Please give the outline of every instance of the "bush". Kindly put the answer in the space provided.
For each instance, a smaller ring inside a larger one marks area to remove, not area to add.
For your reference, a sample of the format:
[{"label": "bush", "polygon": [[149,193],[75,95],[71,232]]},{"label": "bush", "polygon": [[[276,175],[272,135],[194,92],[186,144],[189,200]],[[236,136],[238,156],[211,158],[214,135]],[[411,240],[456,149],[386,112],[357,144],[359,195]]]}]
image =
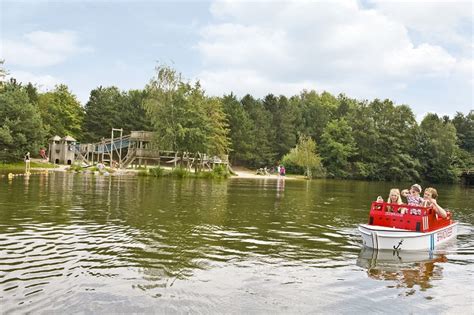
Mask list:
[{"label": "bush", "polygon": [[219,178],[225,178],[229,177],[229,173],[227,169],[224,165],[218,165],[214,167],[211,173],[214,175]]},{"label": "bush", "polygon": [[72,165],[66,170],[71,171],[79,172],[83,170],[83,168],[79,165],[73,164],[75,165]]},{"label": "bush", "polygon": [[155,167],[157,168],[152,168],[149,170],[149,174],[152,176],[156,177],[160,177],[164,176],[164,169],[160,167]]},{"label": "bush", "polygon": [[305,171],[304,171],[303,167],[297,165],[290,159],[286,156],[284,156],[282,162],[282,163],[285,167],[287,175],[288,174],[293,174],[304,175]]},{"label": "bush", "polygon": [[149,174],[147,170],[141,170],[136,174],[139,176],[149,176]]},{"label": "bush", "polygon": [[189,177],[190,173],[187,169],[180,167],[176,167],[178,168],[174,168],[171,172],[170,175],[174,177],[181,178]]}]

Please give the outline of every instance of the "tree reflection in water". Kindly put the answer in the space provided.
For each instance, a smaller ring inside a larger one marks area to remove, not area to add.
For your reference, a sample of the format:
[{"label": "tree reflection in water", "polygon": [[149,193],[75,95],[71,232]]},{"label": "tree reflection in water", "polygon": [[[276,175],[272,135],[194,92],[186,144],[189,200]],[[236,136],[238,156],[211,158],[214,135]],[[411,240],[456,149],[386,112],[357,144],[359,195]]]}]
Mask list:
[{"label": "tree reflection in water", "polygon": [[398,288],[405,288],[409,289],[405,295],[413,295],[416,291],[416,285],[422,292],[432,287],[432,280],[441,280],[443,268],[441,264],[448,261],[447,257],[441,253],[435,254],[431,252],[409,252],[389,250],[375,250],[367,248],[363,248],[357,260],[357,265],[367,270],[367,274],[371,279],[394,281],[397,285],[387,287]]}]

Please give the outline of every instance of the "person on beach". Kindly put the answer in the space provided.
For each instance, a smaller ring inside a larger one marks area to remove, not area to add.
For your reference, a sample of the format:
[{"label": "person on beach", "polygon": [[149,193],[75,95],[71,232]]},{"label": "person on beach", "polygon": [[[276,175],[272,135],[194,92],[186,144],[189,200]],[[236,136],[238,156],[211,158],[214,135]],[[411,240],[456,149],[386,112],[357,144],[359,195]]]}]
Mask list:
[{"label": "person on beach", "polygon": [[286,174],[286,170],[284,166],[282,164],[280,167],[280,174],[281,176],[285,176]]},{"label": "person on beach", "polygon": [[41,148],[39,152],[40,157],[45,160],[47,160],[46,151],[44,148]]}]

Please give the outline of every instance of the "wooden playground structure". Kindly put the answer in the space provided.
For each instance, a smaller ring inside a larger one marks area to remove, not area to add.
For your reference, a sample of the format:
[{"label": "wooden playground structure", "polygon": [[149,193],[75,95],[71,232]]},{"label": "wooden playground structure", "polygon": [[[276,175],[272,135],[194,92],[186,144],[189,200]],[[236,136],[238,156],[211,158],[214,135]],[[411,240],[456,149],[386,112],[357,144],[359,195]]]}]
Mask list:
[{"label": "wooden playground structure", "polygon": [[123,129],[112,128],[111,137],[107,139],[103,139],[99,142],[86,144],[76,144],[74,147],[75,161],[79,161],[86,165],[92,165],[96,163],[102,163],[111,167],[124,169],[130,167],[139,167],[151,165],[168,165],[174,167],[180,166],[189,169],[193,168],[198,171],[205,170],[210,170],[216,165],[223,165],[229,169],[228,155],[220,156],[209,156],[206,154],[198,152],[195,153],[164,150],[159,150],[153,143],[154,133],[146,131],[133,131],[128,135],[123,135]]},{"label": "wooden playground structure", "polygon": [[466,169],[462,170],[461,176],[463,183],[467,184],[468,185],[473,185],[474,183],[474,168],[470,169]]}]

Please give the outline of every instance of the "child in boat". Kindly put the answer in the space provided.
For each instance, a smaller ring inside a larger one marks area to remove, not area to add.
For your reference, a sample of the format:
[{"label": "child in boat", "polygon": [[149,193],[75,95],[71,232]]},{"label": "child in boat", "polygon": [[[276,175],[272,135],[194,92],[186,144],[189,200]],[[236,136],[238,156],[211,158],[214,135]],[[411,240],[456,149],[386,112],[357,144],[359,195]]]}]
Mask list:
[{"label": "child in boat", "polygon": [[418,206],[422,206],[424,200],[423,199],[420,195],[420,194],[422,190],[421,186],[419,184],[415,184],[411,186],[410,190],[406,189],[402,190],[401,194],[402,196],[407,198],[407,204],[410,205]]},{"label": "child in boat", "polygon": [[[422,190],[421,186],[419,184],[415,184],[411,186],[410,190],[406,189],[402,190],[401,195],[407,198],[407,204],[409,205],[418,206],[422,206],[424,201],[422,197],[420,197],[420,194]],[[421,210],[419,209],[411,209],[411,214],[421,215]]]},{"label": "child in boat", "polygon": [[437,190],[434,188],[430,187],[425,189],[423,199],[424,197],[424,202],[423,206],[428,207],[433,207],[437,213],[439,215],[444,218],[448,217],[447,216],[447,212],[442,207],[438,205],[436,199],[438,195]]},{"label": "child in boat", "polygon": [[[403,204],[400,193],[400,190],[396,188],[392,188],[389,193],[389,197],[387,199],[387,203],[397,204],[399,205]],[[383,203],[384,201],[382,197],[378,195],[376,202]],[[399,209],[394,209],[398,212],[405,213],[406,208],[397,208]],[[387,211],[391,212],[395,212],[392,206],[387,206]]]},{"label": "child in boat", "polygon": [[[400,190],[396,188],[392,188],[390,191],[389,196],[387,200],[387,203],[397,204],[398,205],[403,204],[400,193]],[[393,211],[395,210],[390,206],[387,206],[387,210],[391,212],[395,212]],[[401,211],[399,212],[404,213],[405,208],[397,208],[399,209],[395,209],[397,211]]]}]

